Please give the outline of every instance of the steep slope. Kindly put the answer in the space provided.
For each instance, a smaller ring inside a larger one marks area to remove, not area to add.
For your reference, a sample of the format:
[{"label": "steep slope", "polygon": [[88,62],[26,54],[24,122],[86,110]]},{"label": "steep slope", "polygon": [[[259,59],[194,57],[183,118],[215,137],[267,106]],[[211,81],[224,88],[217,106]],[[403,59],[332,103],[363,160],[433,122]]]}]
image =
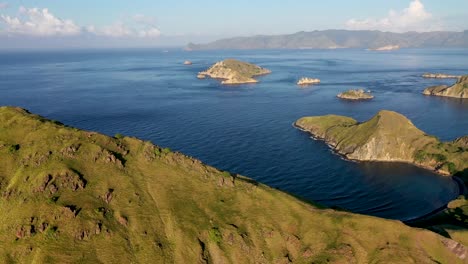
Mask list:
[{"label": "steep slope", "polygon": [[423,92],[423,94],[428,95],[459,98],[468,98],[468,75],[463,75],[465,76],[460,77],[456,83],[450,87],[446,85],[427,87]]},{"label": "steep slope", "polygon": [[350,263],[382,262],[391,263],[463,263],[463,257],[455,255],[447,245],[455,242],[428,231],[411,228],[398,222],[324,209],[302,202],[291,196],[243,177],[219,171],[191,158],[134,138],[124,137],[113,138],[95,133],[71,128],[29,113],[20,108],[0,107],[0,114],[0,249],[0,263],[252,263],[309,263],[313,262]]},{"label": "steep slope", "polygon": [[227,59],[216,63],[207,70],[199,73],[197,77],[202,79],[209,75],[212,78],[219,79],[223,79],[222,84],[237,84],[254,83],[259,82],[252,77],[271,73],[269,70],[253,64],[233,59]]},{"label": "steep slope", "polygon": [[187,49],[192,50],[235,49],[322,49],[347,48],[377,49],[381,47],[390,46],[404,48],[439,48],[468,47],[468,31],[460,32],[414,32],[398,33],[364,30],[323,30],[325,31],[296,32],[298,33],[283,35],[260,35],[248,37],[238,37],[218,40],[207,44],[188,44]]},{"label": "steep slope", "polygon": [[453,142],[440,142],[437,138],[427,135],[416,127],[404,116],[395,112],[383,110],[366,122],[360,123],[351,118],[331,115],[326,116],[306,117],[300,119],[294,124],[299,128],[304,130],[319,138],[323,139],[339,153],[352,160],[371,161],[394,161],[411,163],[434,170],[443,174],[452,174],[468,168],[468,150],[459,139]]}]

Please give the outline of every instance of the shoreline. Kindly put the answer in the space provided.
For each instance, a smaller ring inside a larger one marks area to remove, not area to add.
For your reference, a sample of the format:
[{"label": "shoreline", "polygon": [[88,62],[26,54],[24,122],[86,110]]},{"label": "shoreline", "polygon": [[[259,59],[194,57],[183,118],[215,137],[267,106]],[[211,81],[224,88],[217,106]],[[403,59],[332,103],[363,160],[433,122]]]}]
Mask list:
[{"label": "shoreline", "polygon": [[351,159],[340,153],[335,150],[337,149],[330,144],[323,138],[316,136],[312,133],[309,131],[297,126],[295,121],[292,126],[297,129],[307,133],[315,140],[324,142],[332,151],[334,153],[335,153],[343,158],[344,160],[358,163],[361,162],[379,162],[396,163],[400,163],[409,164],[432,172],[438,175],[448,177],[453,177],[449,174],[443,173],[439,171],[435,170],[434,170],[430,167],[425,166],[411,162],[402,160],[363,160]]},{"label": "shoreline", "polygon": [[[468,194],[468,187],[464,183],[459,177],[440,173],[436,172],[438,171],[431,170],[426,167],[422,166],[418,166],[418,165],[410,162],[396,161],[371,161],[373,160],[365,161],[349,159],[344,155],[336,151],[335,148],[324,139],[316,136],[310,132],[296,125],[296,121],[291,125],[295,128],[309,134],[313,140],[317,141],[321,141],[325,143],[329,148],[333,154],[340,156],[340,158],[346,161],[351,162],[359,163],[360,162],[379,162],[398,163],[409,164],[423,169],[428,170],[440,176],[447,177],[447,176],[451,178],[453,182],[457,185],[458,189],[458,193],[455,198],[459,196]],[[418,217],[416,217],[406,220],[399,220],[402,222],[409,225],[413,224],[417,224],[418,222],[427,220],[445,211],[447,208],[449,202],[440,207],[436,208],[430,212]]]}]

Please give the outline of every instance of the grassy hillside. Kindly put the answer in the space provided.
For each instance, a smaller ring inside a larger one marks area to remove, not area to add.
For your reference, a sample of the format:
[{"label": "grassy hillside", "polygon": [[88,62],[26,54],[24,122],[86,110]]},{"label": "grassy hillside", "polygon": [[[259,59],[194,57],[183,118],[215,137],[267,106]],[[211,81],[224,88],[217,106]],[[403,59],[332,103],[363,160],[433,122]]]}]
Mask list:
[{"label": "grassy hillside", "polygon": [[399,113],[383,110],[366,122],[360,123],[351,118],[332,115],[302,118],[295,122],[296,126],[324,140],[329,144],[339,153],[350,159],[366,161],[392,161],[407,162],[431,169],[443,174],[454,174],[468,168],[468,148],[466,142],[466,136],[452,142],[441,142],[436,137],[428,135],[414,126],[408,119]]},{"label": "grassy hillside", "polygon": [[399,222],[335,211],[305,203],[289,195],[240,176],[217,170],[191,158],[134,138],[118,136],[113,138],[92,132],[78,130],[31,114],[19,108],[0,107],[0,242],[0,263],[289,263],[464,263],[460,254],[450,249],[454,242],[432,232],[408,227]]}]

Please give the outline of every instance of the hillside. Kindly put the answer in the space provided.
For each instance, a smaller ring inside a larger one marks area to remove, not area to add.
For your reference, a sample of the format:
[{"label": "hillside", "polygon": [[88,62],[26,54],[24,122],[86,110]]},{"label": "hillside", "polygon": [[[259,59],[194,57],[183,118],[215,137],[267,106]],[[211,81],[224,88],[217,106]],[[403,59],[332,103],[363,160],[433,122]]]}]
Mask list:
[{"label": "hillside", "polygon": [[417,128],[404,116],[395,112],[383,110],[366,122],[360,123],[351,118],[332,115],[301,118],[294,124],[299,128],[309,132],[316,137],[324,140],[339,153],[352,160],[369,161],[381,161],[404,162],[412,163],[444,174],[453,174],[468,168],[468,149],[461,139],[450,142],[441,142],[435,137],[426,134]]},{"label": "hillside", "polygon": [[384,47],[415,48],[455,48],[468,47],[468,30],[463,32],[446,32],[442,31],[434,32],[425,32],[421,33],[415,32],[398,33],[364,30],[359,31],[343,30],[323,30],[325,31],[298,32],[293,34],[283,35],[260,35],[248,37],[238,37],[218,40],[207,44],[195,44],[191,43],[187,45],[186,49],[191,50],[224,49],[324,49],[347,48],[376,49]]},{"label": "hillside", "polygon": [[438,86],[434,86],[426,88],[423,92],[423,94],[428,95],[459,98],[468,98],[468,75],[464,75],[466,76],[461,76],[455,84],[451,86],[444,85]]},{"label": "hillside", "polygon": [[198,78],[203,80],[207,76],[217,79],[221,79],[223,84],[239,84],[254,83],[259,82],[253,77],[271,73],[271,71],[256,65],[249,63],[233,59],[227,59],[216,63],[209,68],[205,71],[198,73]]},{"label": "hillside", "polygon": [[134,138],[117,135],[113,138],[93,132],[79,130],[32,114],[20,108],[0,107],[0,215],[0,263],[275,263],[378,263],[462,263],[468,251],[465,247],[452,240],[444,238],[432,232],[408,227],[399,222],[326,209],[303,202],[287,194],[257,183],[250,179],[217,170],[191,158]]}]

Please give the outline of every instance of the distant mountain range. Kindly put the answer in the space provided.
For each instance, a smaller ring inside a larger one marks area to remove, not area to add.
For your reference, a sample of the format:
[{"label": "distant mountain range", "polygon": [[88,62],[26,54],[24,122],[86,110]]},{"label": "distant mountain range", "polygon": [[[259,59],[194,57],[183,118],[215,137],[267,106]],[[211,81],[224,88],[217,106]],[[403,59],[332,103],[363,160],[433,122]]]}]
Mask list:
[{"label": "distant mountain range", "polygon": [[468,48],[468,30],[461,32],[453,32],[443,31],[418,33],[418,32],[397,33],[365,30],[361,31],[339,30],[327,30],[323,31],[300,32],[286,35],[260,35],[248,37],[237,37],[219,40],[205,44],[188,44],[186,48],[188,50],[232,49],[325,49],[348,48],[357,48],[376,49],[391,45],[398,46],[402,48]]}]

